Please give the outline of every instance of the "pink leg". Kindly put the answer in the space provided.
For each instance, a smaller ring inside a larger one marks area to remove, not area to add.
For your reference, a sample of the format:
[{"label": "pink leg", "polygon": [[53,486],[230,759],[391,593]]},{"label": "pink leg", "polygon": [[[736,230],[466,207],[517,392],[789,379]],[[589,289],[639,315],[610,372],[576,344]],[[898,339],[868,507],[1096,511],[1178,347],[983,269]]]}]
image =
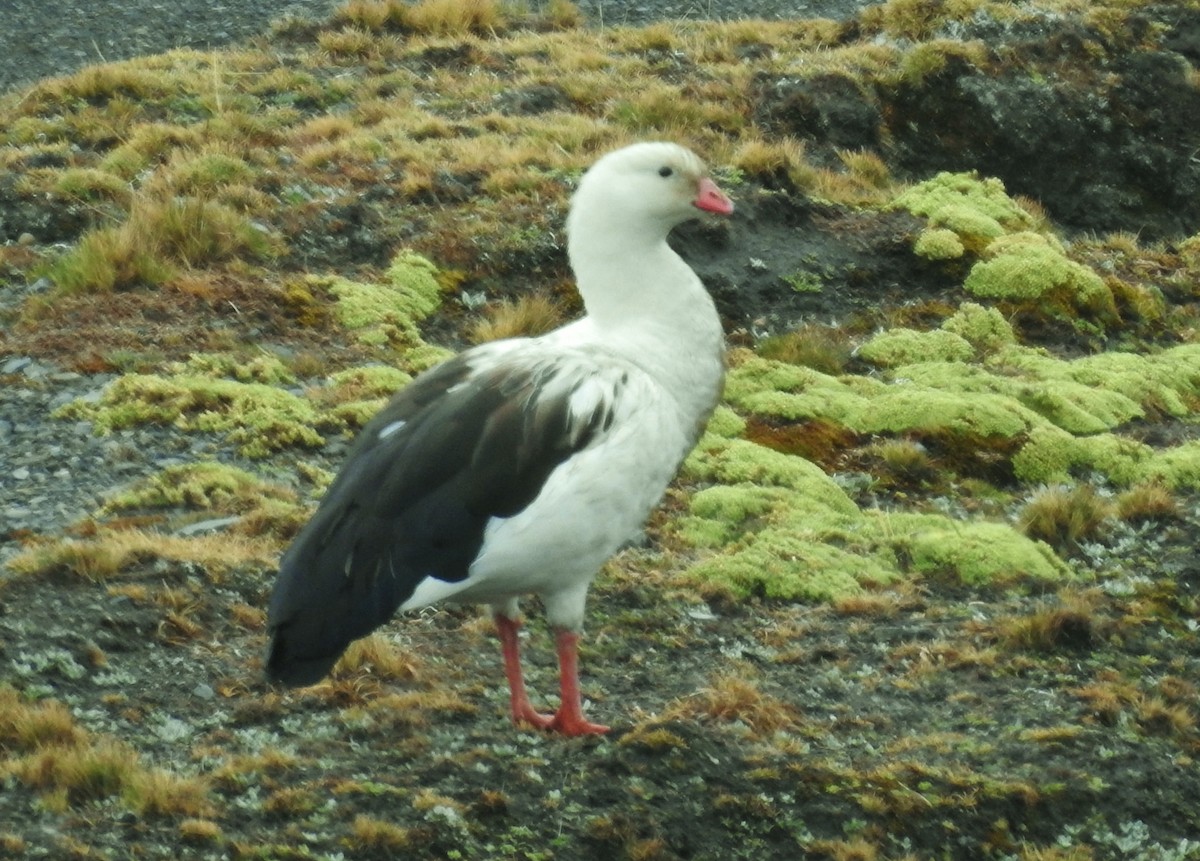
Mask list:
[{"label": "pink leg", "polygon": [[548,729],[553,721],[553,716],[541,714],[535,710],[529,700],[525,686],[520,661],[518,637],[520,622],[496,612],[494,617],[502,647],[505,672],[510,690],[511,713],[514,724],[528,724],[539,729]]},{"label": "pink leg", "polygon": [[587,721],[582,713],[578,674],[577,650],[579,635],[566,629],[557,629],[556,634],[556,645],[560,669],[560,687],[561,705],[550,726],[566,735],[601,734],[608,732],[609,727]]},{"label": "pink leg", "polygon": [[497,613],[495,618],[501,643],[506,675],[510,689],[510,700],[512,719],[515,724],[528,724],[538,729],[554,730],[570,736],[608,732],[609,727],[588,722],[583,716],[578,678],[577,650],[579,635],[563,628],[556,631],[556,645],[559,661],[561,706],[554,715],[544,715],[535,710],[529,700],[524,683],[520,662],[518,638],[519,622]]}]

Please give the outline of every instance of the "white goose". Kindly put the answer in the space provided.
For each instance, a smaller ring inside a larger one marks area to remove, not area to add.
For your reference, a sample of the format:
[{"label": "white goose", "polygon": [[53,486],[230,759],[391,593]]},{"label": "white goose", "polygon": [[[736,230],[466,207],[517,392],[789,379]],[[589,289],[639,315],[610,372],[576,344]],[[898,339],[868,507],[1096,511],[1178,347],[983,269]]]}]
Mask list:
[{"label": "white goose", "polygon": [[[491,604],[501,642],[514,722],[574,735],[607,731],[582,715],[576,656],[588,587],[602,563],[639,530],[698,437],[718,399],[723,379],[723,338],[714,304],[695,273],[666,243],[670,229],[704,211],[728,215],[734,208],[691,151],[670,143],[640,143],[606,154],[582,177],[567,220],[569,255],[587,315],[542,337],[500,341],[473,348],[416,378],[365,427],[314,515],[284,556],[269,606],[268,678],[287,685],[312,685],[325,675],[350,643],[386,622],[395,613],[446,600]],[[561,705],[553,716],[535,711],[525,690],[518,651],[519,596],[538,594],[555,633],[560,670]]]}]

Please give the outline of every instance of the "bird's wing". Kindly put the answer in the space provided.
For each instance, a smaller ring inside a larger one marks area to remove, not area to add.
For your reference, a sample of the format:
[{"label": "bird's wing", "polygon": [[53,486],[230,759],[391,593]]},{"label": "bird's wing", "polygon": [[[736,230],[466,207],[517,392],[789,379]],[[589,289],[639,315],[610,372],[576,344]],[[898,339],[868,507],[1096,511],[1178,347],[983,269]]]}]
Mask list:
[{"label": "bird's wing", "polygon": [[499,355],[473,350],[418,377],[365,426],[319,508],[285,554],[269,606],[268,624],[273,636],[267,671],[272,678],[290,684],[311,684],[325,674],[348,644],[386,621],[426,577],[461,582],[479,552],[489,520],[513,516],[532,502],[555,467],[602,437],[612,421],[613,404],[629,377],[621,370],[576,356],[550,358],[520,351]]}]

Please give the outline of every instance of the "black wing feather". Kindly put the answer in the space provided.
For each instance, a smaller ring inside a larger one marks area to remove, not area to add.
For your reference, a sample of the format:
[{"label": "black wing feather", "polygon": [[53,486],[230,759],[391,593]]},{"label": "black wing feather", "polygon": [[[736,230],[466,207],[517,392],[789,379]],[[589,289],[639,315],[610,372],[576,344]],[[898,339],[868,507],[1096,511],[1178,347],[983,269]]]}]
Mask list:
[{"label": "black wing feather", "polygon": [[270,679],[290,685],[313,684],[325,675],[350,643],[387,621],[426,576],[454,582],[465,578],[483,543],[484,530],[490,518],[515,516],[535,499],[551,472],[612,422],[607,409],[598,408],[581,422],[571,417],[565,385],[549,396],[545,389],[560,370],[508,365],[474,373],[467,357],[456,358],[418,377],[365,426],[311,521],[304,527],[283,557],[269,607],[268,624],[272,637],[266,668]]}]

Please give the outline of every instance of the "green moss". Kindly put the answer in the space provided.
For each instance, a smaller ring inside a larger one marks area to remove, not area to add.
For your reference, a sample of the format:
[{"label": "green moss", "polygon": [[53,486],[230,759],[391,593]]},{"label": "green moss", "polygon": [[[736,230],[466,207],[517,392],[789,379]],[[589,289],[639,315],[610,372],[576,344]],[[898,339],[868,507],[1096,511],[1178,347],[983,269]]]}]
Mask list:
[{"label": "green moss", "polygon": [[976,174],[943,172],[909,189],[896,198],[891,206],[906,209],[914,215],[928,219],[931,227],[952,231],[966,250],[979,253],[993,240],[1009,232],[1031,228],[1034,220],[1006,194],[1002,181],[994,178],[980,179]]},{"label": "green moss", "polygon": [[965,253],[965,248],[958,234],[949,228],[929,228],[920,233],[914,243],[913,250],[919,256],[932,260],[948,260],[961,258]]},{"label": "green moss", "polygon": [[906,328],[896,328],[882,332],[862,345],[857,352],[860,357],[875,364],[887,367],[893,367],[925,361],[964,361],[970,359],[975,353],[973,346],[965,339],[956,333],[942,329],[922,332]]},{"label": "green moss", "polygon": [[[966,393],[906,383],[891,386],[887,396],[877,401],[863,403],[847,420],[848,426],[861,433],[897,433],[907,431],[948,431],[976,437],[1011,437],[1026,432],[1038,418],[1008,397],[987,392]],[[905,372],[918,369],[946,372],[949,377],[958,367],[937,362],[903,368]]]},{"label": "green moss", "polygon": [[441,288],[436,277],[437,269],[429,260],[410,252],[402,252],[394,260],[383,283],[369,284],[338,277],[316,279],[318,283],[324,284],[337,299],[336,315],[343,326],[355,332],[361,342],[372,345],[390,344],[401,347],[413,347],[421,344],[415,325],[439,307],[441,299]]},{"label": "green moss", "polygon": [[864,583],[885,583],[895,579],[895,572],[871,560],[824,542],[796,536],[784,530],[769,530],[759,535],[753,543],[741,550],[708,558],[690,567],[684,576],[703,584],[714,584],[738,597],[757,595],[784,600],[833,601],[862,593]]},{"label": "green moss", "polygon": [[251,509],[266,499],[292,501],[296,496],[290,489],[267,482],[252,473],[231,465],[206,461],[170,467],[107,500],[103,508],[105,512],[135,509],[185,507],[198,510],[222,512],[239,512]]},{"label": "green moss", "polygon": [[348,369],[331,375],[328,380],[329,388],[333,394],[332,400],[339,403],[362,399],[377,399],[389,397],[413,380],[410,374],[388,365],[376,364]]},{"label": "green moss", "polygon": [[[1058,359],[1041,350],[1006,343],[1012,332],[997,311],[969,303],[945,325],[966,332],[990,350],[979,364],[960,361],[914,361],[896,366],[882,379],[832,377],[807,369],[757,358],[743,360],[730,374],[727,390],[728,402],[740,409],[787,420],[820,419],[835,422],[857,433],[947,432],[978,437],[1013,438],[1031,434],[1016,462],[1018,478],[1029,481],[1059,480],[1072,469],[1093,468],[1124,484],[1136,473],[1132,458],[1138,444],[1113,445],[1105,434],[1129,421],[1155,413],[1185,416],[1200,395],[1200,345],[1182,345],[1151,355],[1112,352],[1070,360]],[[927,334],[894,329],[897,345],[921,344]],[[933,350],[897,350],[893,361],[923,358]],[[1065,437],[1041,432],[1048,427],[1067,433]],[[1101,436],[1076,441],[1073,435]],[[879,345],[887,346],[890,340],[879,335]]]},{"label": "green moss", "polygon": [[732,439],[742,434],[746,427],[746,421],[726,405],[719,405],[707,423],[706,432],[714,436]]},{"label": "green moss", "polygon": [[421,343],[409,349],[400,357],[400,361],[406,371],[412,374],[416,374],[442,363],[455,355],[455,351],[439,346],[425,343]]},{"label": "green moss", "polygon": [[716,551],[687,568],[683,578],[737,596],[759,595],[786,600],[829,601],[851,596],[869,586],[891,583],[912,575],[951,576],[969,585],[1007,585],[1028,580],[1062,580],[1072,573],[1047,545],[1030,540],[1004,523],[958,521],[939,515],[860,511],[825,475],[809,475],[809,480],[763,483],[788,472],[778,462],[803,460],[773,452],[751,452],[760,447],[742,440],[740,445],[727,447],[722,454],[743,464],[773,462],[772,469],[726,470],[721,463],[703,475],[723,481],[733,472],[753,476],[705,488],[692,495],[687,516],[679,518],[671,528],[676,537],[697,549]]},{"label": "green moss", "polygon": [[836,511],[848,514],[858,512],[854,502],[817,466],[801,458],[774,451],[742,439],[727,440],[707,434],[685,462],[686,474],[694,479],[716,481],[728,484],[752,483],[761,486],[788,488],[821,500],[824,506]]},{"label": "green moss", "polygon": [[1027,538],[1007,524],[982,521],[963,522],[937,515],[880,512],[876,516],[887,521],[888,529],[910,560],[914,569],[923,574],[946,573],[969,585],[1003,585],[1026,580],[1062,580],[1072,577],[1072,571],[1045,543]]},{"label": "green moss", "polygon": [[1192,490],[1200,488],[1200,441],[1193,440],[1176,447],[1158,452],[1140,464],[1140,479],[1146,481],[1154,481],[1172,488],[1186,488]]},{"label": "green moss", "polygon": [[765,487],[747,483],[732,484],[718,484],[699,491],[690,499],[690,514],[677,520],[671,530],[691,546],[702,548],[720,547],[730,541],[744,529],[747,520],[768,515],[785,503],[789,496],[789,492],[781,488]]},{"label": "green moss", "polygon": [[1116,484],[1127,485],[1135,482],[1144,474],[1146,464],[1153,455],[1153,450],[1148,446],[1135,440],[1111,434],[1103,434],[1087,437],[1077,437],[1058,427],[1048,424],[1031,430],[1028,439],[1013,458],[1014,472],[1018,479],[1032,484],[1043,483],[1060,483],[1069,481],[1073,471],[1096,471]]},{"label": "green moss", "polygon": [[964,302],[953,315],[943,322],[942,329],[958,335],[967,341],[981,354],[990,354],[1004,346],[1016,343],[1016,337],[1012,328],[1005,317],[996,308],[983,306],[973,302]]},{"label": "green moss", "polygon": [[98,403],[73,402],[57,411],[56,416],[91,420],[97,433],[106,434],[118,429],[149,423],[170,424],[184,430],[197,430],[223,433],[248,457],[260,457],[289,446],[317,447],[325,441],[314,428],[320,418],[313,406],[302,398],[270,385],[187,375],[164,377],[153,375],[132,374],[116,379],[105,391]]},{"label": "green moss", "polygon": [[268,353],[261,353],[248,359],[229,353],[192,354],[186,362],[172,365],[172,371],[177,374],[202,376],[214,378],[226,377],[242,382],[254,382],[272,384],[290,384],[295,382],[295,377],[278,357]]},{"label": "green moss", "polygon": [[1111,292],[1102,279],[1088,268],[1067,258],[1058,244],[1037,234],[1021,233],[995,242],[988,249],[989,259],[978,262],[973,266],[964,283],[964,290],[978,297],[1007,300],[1018,306],[1040,311],[1075,323],[1079,310],[1106,323],[1117,320],[1115,303]]}]

